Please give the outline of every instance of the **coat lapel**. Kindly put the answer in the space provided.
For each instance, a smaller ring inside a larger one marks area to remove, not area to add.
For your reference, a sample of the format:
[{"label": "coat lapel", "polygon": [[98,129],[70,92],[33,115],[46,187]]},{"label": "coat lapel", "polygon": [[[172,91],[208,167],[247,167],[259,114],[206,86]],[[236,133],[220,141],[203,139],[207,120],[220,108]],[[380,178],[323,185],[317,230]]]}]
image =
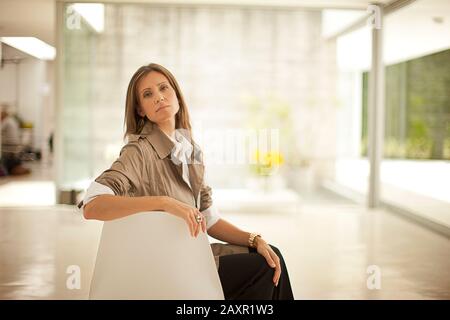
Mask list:
[{"label": "coat lapel", "polygon": [[160,159],[163,159],[167,157],[175,146],[174,142],[170,140],[170,138],[155,124],[147,120],[141,132],[140,136],[147,138],[147,139],[156,151]]},{"label": "coat lapel", "polygon": [[[191,188],[198,208],[200,205],[200,193],[203,181],[204,172],[203,155],[198,145],[194,142],[192,140],[187,130],[179,130],[187,140],[193,144],[193,151],[191,154],[191,161],[188,163],[189,177]],[[155,124],[149,121],[147,121],[139,135],[146,138],[157,152],[159,158],[163,159],[169,156],[170,157],[172,151],[175,146],[174,142]],[[182,179],[184,181],[182,173],[182,165],[176,165],[174,164],[179,175]]]},{"label": "coat lapel", "polygon": [[203,180],[204,167],[203,164],[190,164],[188,165],[189,171],[189,175],[190,181],[195,199],[199,207],[199,198]]}]

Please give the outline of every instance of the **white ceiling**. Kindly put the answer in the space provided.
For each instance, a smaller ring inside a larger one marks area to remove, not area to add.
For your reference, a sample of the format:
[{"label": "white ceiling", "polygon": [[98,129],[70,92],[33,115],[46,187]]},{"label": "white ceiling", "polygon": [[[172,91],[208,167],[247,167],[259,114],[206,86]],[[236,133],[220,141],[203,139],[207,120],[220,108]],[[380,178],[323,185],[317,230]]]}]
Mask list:
[{"label": "white ceiling", "polygon": [[51,45],[55,45],[54,39],[55,21],[54,12],[55,14],[55,0],[0,0],[0,36],[34,36]]},{"label": "white ceiling", "polygon": [[[0,36],[33,36],[38,38],[51,45],[55,46],[55,6],[56,0],[0,0]],[[188,5],[197,4],[222,5],[251,5],[263,7],[272,6],[298,7],[316,9],[328,8],[349,9],[366,9],[368,4],[372,1],[366,0],[161,0],[157,1],[153,0],[110,0],[109,2],[163,3]],[[393,0],[381,0],[380,3],[388,3]],[[86,2],[82,0],[78,2]]]},{"label": "white ceiling", "polygon": [[[383,47],[383,59],[386,64],[392,64],[412,59],[448,49],[450,48],[450,0],[420,0],[411,4],[403,10],[399,10],[390,14],[384,19],[382,27],[384,31]],[[366,24],[366,26],[340,37],[337,41],[337,63],[340,68],[344,70],[369,70],[371,61],[371,30]]]}]

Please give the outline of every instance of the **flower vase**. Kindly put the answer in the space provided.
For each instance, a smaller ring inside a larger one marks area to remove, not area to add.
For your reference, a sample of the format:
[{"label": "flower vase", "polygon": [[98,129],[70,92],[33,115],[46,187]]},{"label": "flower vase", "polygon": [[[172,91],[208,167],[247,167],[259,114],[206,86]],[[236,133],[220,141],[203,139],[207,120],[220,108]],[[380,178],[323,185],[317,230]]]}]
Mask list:
[{"label": "flower vase", "polygon": [[263,192],[266,194],[271,192],[272,190],[271,180],[272,180],[270,175],[264,175],[263,177],[262,175]]}]

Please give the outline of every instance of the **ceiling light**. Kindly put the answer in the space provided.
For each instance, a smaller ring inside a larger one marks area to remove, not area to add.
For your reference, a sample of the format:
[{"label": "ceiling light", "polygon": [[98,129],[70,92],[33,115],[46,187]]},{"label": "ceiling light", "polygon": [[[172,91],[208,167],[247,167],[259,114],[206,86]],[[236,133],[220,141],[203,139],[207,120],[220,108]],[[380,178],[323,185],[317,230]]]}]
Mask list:
[{"label": "ceiling light", "polygon": [[56,55],[56,49],[52,46],[51,46],[39,39],[34,37],[1,37],[0,41],[10,46],[22,51],[39,59],[46,60],[53,60]]}]

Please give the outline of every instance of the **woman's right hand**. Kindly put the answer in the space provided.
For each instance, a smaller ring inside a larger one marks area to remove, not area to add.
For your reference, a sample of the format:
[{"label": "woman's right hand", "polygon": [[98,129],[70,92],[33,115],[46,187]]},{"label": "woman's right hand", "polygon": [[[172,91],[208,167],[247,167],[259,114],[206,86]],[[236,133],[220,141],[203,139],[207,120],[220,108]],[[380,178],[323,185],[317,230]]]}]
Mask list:
[{"label": "woman's right hand", "polygon": [[[195,237],[199,234],[200,230],[206,233],[206,222],[204,217],[200,211],[196,208],[170,197],[167,197],[165,200],[164,212],[165,211],[178,217],[183,219],[187,224],[189,228],[191,236]],[[202,217],[201,223],[198,223],[195,218],[199,215]]]}]

